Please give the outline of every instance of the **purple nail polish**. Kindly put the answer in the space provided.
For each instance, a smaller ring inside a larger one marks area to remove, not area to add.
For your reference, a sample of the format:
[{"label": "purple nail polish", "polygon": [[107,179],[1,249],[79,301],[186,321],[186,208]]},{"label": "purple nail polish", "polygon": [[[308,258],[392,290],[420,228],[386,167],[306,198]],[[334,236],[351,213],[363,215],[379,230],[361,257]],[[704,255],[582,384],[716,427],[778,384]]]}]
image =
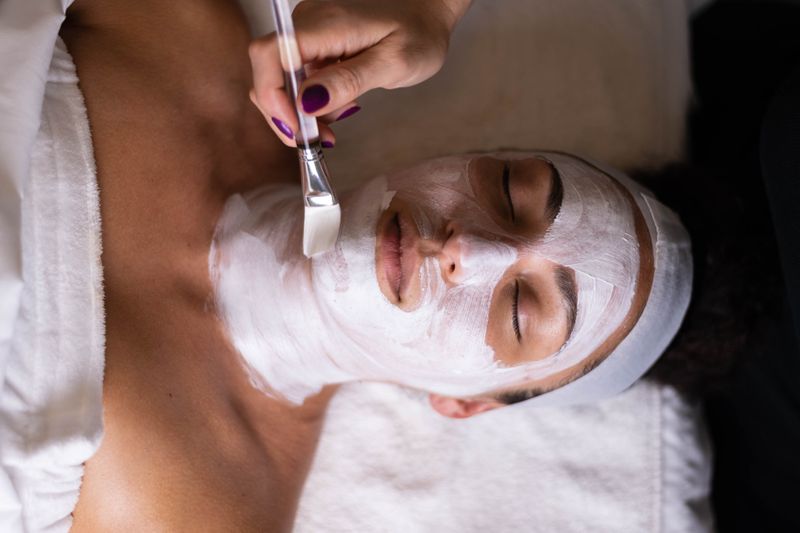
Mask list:
[{"label": "purple nail polish", "polygon": [[286,124],[278,118],[272,117],[271,120],[280,131],[289,138],[293,139],[294,137],[292,129]]},{"label": "purple nail polish", "polygon": [[327,105],[330,99],[330,95],[325,87],[321,85],[312,85],[304,90],[301,99],[303,108],[306,113],[312,113],[317,111]]},{"label": "purple nail polish", "polygon": [[333,148],[335,144],[329,141],[322,141],[321,144],[323,148]]},{"label": "purple nail polish", "polygon": [[336,118],[336,122],[347,118],[360,111],[361,107],[356,105],[346,110],[340,115]]}]

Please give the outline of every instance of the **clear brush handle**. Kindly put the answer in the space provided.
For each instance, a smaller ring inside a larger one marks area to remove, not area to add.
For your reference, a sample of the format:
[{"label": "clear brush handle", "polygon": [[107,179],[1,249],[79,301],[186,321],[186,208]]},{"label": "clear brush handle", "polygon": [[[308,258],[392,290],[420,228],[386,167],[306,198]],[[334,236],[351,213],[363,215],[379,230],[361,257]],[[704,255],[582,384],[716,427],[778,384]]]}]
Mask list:
[{"label": "clear brush handle", "polygon": [[319,143],[319,133],[316,118],[305,113],[296,104],[299,91],[299,87],[306,78],[306,73],[302,62],[297,43],[289,5],[287,0],[270,0],[275,23],[282,67],[284,72],[285,87],[296,111],[299,125],[299,135],[296,139],[298,146],[310,147]]}]

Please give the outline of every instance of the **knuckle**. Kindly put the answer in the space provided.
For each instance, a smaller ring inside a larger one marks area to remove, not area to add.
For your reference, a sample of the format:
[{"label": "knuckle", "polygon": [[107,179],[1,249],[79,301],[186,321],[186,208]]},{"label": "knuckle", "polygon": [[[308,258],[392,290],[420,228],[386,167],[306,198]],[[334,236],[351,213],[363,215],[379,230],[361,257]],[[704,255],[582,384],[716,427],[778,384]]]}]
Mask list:
[{"label": "knuckle", "polygon": [[398,81],[398,87],[408,85],[425,80],[437,72],[442,66],[446,52],[446,45],[443,46],[439,43],[424,42],[411,40],[406,42],[395,51],[392,58],[396,65],[397,70],[403,74]]},{"label": "knuckle", "polygon": [[261,40],[255,40],[251,41],[248,47],[248,53],[251,60],[255,59],[260,55],[263,44]]},{"label": "knuckle", "polygon": [[402,73],[402,78],[407,78],[411,76],[412,72],[415,68],[415,54],[409,48],[396,53],[393,61],[398,72]]},{"label": "knuckle", "polygon": [[336,83],[341,97],[346,99],[349,101],[355,99],[358,95],[362,84],[358,72],[349,66],[342,63],[337,69],[337,79]]},{"label": "knuckle", "polygon": [[248,53],[251,60],[254,61],[265,57],[269,52],[274,42],[275,34],[270,34],[270,35],[251,41],[248,47]]},{"label": "knuckle", "polygon": [[263,91],[256,89],[253,93],[253,98],[255,101],[256,107],[258,107],[260,111],[267,112],[268,110],[268,100]]},{"label": "knuckle", "polygon": [[396,52],[393,58],[393,62],[396,66],[396,71],[400,74],[396,79],[394,88],[406,86],[411,84],[417,79],[421,67],[421,63],[424,59],[418,48],[412,47],[404,47]]},{"label": "knuckle", "polygon": [[276,107],[275,92],[268,87],[257,85],[251,89],[252,99],[254,99],[258,108],[264,112],[268,112]]}]

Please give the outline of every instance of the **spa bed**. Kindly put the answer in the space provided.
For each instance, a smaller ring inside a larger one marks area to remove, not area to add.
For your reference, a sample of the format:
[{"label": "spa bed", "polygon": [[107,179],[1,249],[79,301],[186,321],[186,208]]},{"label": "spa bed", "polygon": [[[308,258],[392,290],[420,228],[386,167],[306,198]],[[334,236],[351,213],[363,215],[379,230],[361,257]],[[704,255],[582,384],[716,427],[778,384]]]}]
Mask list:
[{"label": "spa bed", "polygon": [[[671,388],[644,381],[617,397],[592,406],[538,409],[519,404],[466,420],[448,420],[432,412],[424,394],[385,384],[370,383],[345,385],[332,402],[315,461],[299,506],[295,531],[476,532],[517,530],[551,532],[703,532],[713,530],[709,501],[711,454],[700,410]],[[521,0],[477,0],[454,36],[449,60],[440,75],[419,87],[386,93],[379,91],[360,100],[364,112],[337,127],[337,146],[328,157],[339,189],[420,159],[451,153],[502,148],[537,148],[570,151],[627,169],[652,169],[682,158],[687,107],[691,96],[688,60],[688,16],[702,2],[621,0],[616,2]],[[98,381],[79,381],[75,388],[91,406],[67,424],[69,402],[55,394],[41,396],[41,403],[2,413],[3,470],[0,479],[0,531],[17,531],[21,510],[10,483],[20,465],[40,467],[40,486],[58,468],[69,468],[80,479],[80,463],[97,448],[102,428]],[[0,216],[0,288],[4,289],[0,310],[0,374],[5,381],[22,283],[20,215],[26,164],[14,147],[35,135],[40,119],[18,110],[36,109],[42,93],[33,91],[27,107],[11,110],[8,98],[0,99],[0,108],[8,120],[0,130]],[[89,358],[86,366],[95,376],[102,375],[102,328],[89,329],[80,342],[53,345]],[[65,464],[43,465],[30,446],[16,448],[21,411],[27,424],[43,428],[36,440],[36,450],[58,450]],[[97,324],[102,324],[102,294],[93,293],[97,276],[84,279],[87,292],[76,301]],[[242,0],[255,35],[270,30],[266,1]],[[37,28],[53,32],[63,16],[63,6],[30,3],[31,21],[37,9],[50,12]],[[14,56],[5,55],[8,79],[28,76],[35,83],[35,72],[10,66]],[[65,531],[69,521],[48,522],[44,516],[32,530]],[[38,48],[39,62],[46,67],[52,54],[52,42]],[[3,51],[14,45],[14,34],[0,35]],[[99,251],[88,230],[81,245]],[[83,213],[89,226],[96,203]],[[13,89],[0,83],[0,97]]]},{"label": "spa bed", "polygon": [[[669,387],[643,380],[624,394],[594,406],[536,409],[523,403],[465,420],[448,420],[431,411],[425,395],[386,384],[344,385],[331,404],[321,443],[299,507],[297,533],[362,531],[415,532],[702,532],[714,530],[710,506],[711,452],[700,410]],[[605,2],[521,0],[477,0],[454,35],[448,60],[439,75],[421,86],[389,93],[382,90],[361,99],[362,112],[337,127],[337,146],[328,157],[339,188],[422,159],[457,152],[503,148],[542,148],[574,152],[629,170],[651,170],[682,159],[691,86],[689,74],[688,23],[692,10],[702,6],[671,0]]]}]

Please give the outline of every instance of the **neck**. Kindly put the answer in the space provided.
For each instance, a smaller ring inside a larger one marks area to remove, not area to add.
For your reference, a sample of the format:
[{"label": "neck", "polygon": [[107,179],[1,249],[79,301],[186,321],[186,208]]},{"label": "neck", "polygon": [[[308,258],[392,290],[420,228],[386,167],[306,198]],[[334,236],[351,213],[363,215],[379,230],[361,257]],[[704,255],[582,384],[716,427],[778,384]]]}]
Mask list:
[{"label": "neck", "polygon": [[227,203],[218,225],[210,258],[210,269],[214,278],[217,308],[230,337],[246,366],[252,383],[261,390],[297,403],[307,396],[318,392],[323,385],[345,381],[343,372],[325,357],[321,357],[327,345],[321,330],[320,311],[311,281],[311,263],[302,253],[303,205],[298,187],[272,187],[257,190],[242,196],[233,196]]},{"label": "neck", "polygon": [[[262,487],[252,487],[252,492],[258,495],[269,516],[270,531],[291,531],[295,519],[298,502],[316,450],[327,407],[335,391],[335,387],[327,387],[318,394],[309,398],[300,406],[291,405],[283,401],[272,398],[252,386],[244,372],[239,371],[241,382],[233,395],[234,409],[241,416],[240,423],[246,430],[230,437],[239,440],[245,439],[251,442],[232,442],[231,450],[249,450],[253,455],[250,461],[253,468],[266,467],[267,476],[260,476]],[[251,488],[241,487],[243,491]]]}]

